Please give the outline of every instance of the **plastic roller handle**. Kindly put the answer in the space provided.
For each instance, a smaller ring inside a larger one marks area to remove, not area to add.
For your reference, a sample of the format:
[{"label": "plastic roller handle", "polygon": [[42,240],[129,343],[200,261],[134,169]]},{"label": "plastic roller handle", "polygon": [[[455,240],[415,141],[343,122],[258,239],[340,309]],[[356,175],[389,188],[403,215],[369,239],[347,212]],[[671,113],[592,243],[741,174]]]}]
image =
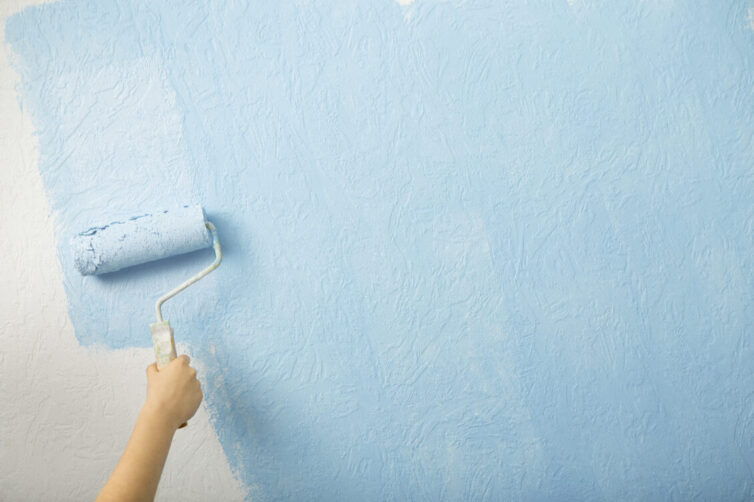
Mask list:
[{"label": "plastic roller handle", "polygon": [[[173,330],[168,321],[163,321],[150,324],[150,328],[156,360],[157,369],[161,370],[177,357],[174,341]],[[183,423],[179,428],[187,427],[187,423]]]}]

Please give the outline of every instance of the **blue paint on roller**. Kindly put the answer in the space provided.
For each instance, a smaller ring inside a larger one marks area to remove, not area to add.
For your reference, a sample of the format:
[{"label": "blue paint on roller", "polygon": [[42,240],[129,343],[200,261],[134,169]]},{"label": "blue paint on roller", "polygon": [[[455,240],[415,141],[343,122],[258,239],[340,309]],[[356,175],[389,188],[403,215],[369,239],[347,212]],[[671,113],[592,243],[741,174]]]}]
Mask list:
[{"label": "blue paint on roller", "polygon": [[82,232],[73,238],[71,244],[73,249],[75,266],[82,275],[97,275],[116,271],[132,266],[209,247],[212,243],[211,235],[205,226],[205,218],[202,206],[196,206],[185,206],[179,209],[146,214],[111,223],[102,227],[94,227]]}]

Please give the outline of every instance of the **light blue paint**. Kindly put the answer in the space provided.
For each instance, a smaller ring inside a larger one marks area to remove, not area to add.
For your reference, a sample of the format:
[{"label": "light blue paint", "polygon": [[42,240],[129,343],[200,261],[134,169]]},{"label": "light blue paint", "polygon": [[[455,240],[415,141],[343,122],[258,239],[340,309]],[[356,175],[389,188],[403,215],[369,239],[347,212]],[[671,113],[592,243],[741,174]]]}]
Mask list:
[{"label": "light blue paint", "polygon": [[155,208],[202,202],[221,235],[226,258],[221,268],[166,307],[177,334],[208,367],[203,379],[215,426],[232,465],[258,500],[742,500],[754,497],[754,347],[749,340],[754,319],[754,34],[747,19],[747,2],[516,2],[447,2],[419,0],[406,8],[390,1],[176,3],[119,1],[94,3],[64,2],[26,10],[8,20],[5,35],[19,59],[22,100],[39,133],[40,169],[54,214],[71,318],[82,345],[148,346],[153,299],[207,263],[210,251],[95,278],[81,278],[73,267],[66,237],[86,227]]},{"label": "light blue paint", "polygon": [[74,256],[74,265],[82,275],[95,275],[109,273],[148,262],[196,251],[212,245],[212,237],[205,225],[205,216],[201,206],[187,206],[129,217],[103,226],[91,228],[74,236],[70,243]]}]

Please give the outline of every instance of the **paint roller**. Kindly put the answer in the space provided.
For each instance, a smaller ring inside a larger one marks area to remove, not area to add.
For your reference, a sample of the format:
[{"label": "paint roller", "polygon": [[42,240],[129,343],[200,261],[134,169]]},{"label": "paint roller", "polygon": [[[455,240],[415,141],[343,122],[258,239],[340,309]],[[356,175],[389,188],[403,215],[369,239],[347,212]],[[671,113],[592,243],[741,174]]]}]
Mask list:
[{"label": "paint roller", "polygon": [[93,227],[75,236],[72,241],[75,266],[82,275],[96,275],[108,273],[145,263],[187,253],[212,246],[215,253],[215,259],[212,264],[159,298],[155,304],[156,322],[150,325],[157,366],[160,370],[176,357],[173,331],[168,321],[162,319],[161,308],[163,303],[207,275],[219,266],[222,258],[221,248],[214,225],[205,219],[203,208],[197,205],[132,217],[121,221],[113,222],[101,227]]}]

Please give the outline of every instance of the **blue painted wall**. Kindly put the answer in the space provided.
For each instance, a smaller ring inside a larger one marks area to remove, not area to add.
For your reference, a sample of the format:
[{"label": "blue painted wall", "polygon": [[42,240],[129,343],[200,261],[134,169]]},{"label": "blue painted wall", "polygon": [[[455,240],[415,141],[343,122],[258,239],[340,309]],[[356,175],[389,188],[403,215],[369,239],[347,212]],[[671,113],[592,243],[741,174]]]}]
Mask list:
[{"label": "blue painted wall", "polygon": [[67,240],[75,232],[128,214],[201,202],[218,228],[227,255],[221,269],[165,307],[178,336],[206,366],[203,383],[215,426],[231,464],[257,500],[750,500],[754,495],[754,351],[750,338],[754,316],[754,22],[746,2],[596,2],[584,0],[535,2],[417,0],[406,7],[388,0],[307,2],[62,2],[26,10],[8,20],[4,31],[22,78],[21,99],[38,132],[40,170],[53,211],[71,318],[81,344],[109,347],[148,346],[154,297],[212,258],[209,251],[100,278],[82,278],[74,271]]}]

